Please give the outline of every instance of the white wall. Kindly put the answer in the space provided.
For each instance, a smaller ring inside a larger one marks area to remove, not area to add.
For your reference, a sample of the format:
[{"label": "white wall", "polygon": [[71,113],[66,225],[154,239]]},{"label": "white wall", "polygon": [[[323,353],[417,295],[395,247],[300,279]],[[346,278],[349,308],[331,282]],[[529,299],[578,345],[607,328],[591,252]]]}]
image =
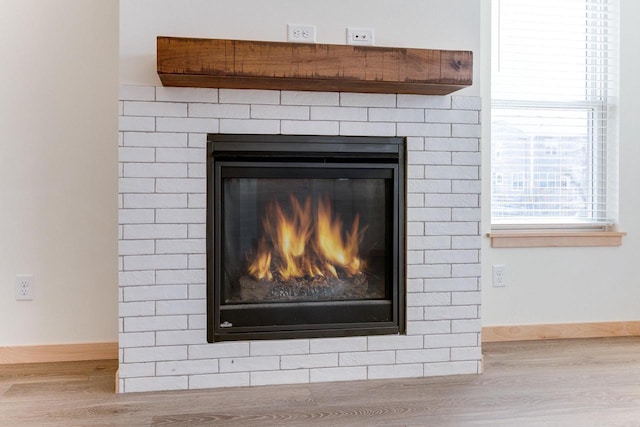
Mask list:
[{"label": "white wall", "polygon": [[[230,0],[191,0],[187,2],[176,0],[121,0],[121,11],[120,72],[121,84],[144,85],[161,85],[156,73],[156,37],[160,35],[172,36],[274,41],[286,41],[286,23],[316,25],[317,43],[345,44],[347,26],[373,28],[375,32],[375,45],[388,46],[464,50],[474,50],[475,60],[479,61],[480,3],[476,0]],[[478,84],[456,94],[462,95],[479,95]],[[479,68],[474,66],[474,81],[479,82]]]},{"label": "white wall", "polygon": [[[10,1],[1,0],[0,5],[0,49],[3,57],[0,72],[0,235],[0,346],[111,341],[117,340],[117,168],[118,2],[114,0],[96,2],[83,0],[59,0],[54,2],[31,0]],[[21,273],[36,275],[36,299],[30,302],[14,301],[14,277]]]},{"label": "white wall", "polygon": [[[483,322],[484,326],[559,323],[640,320],[640,277],[636,268],[640,258],[640,196],[637,187],[640,182],[640,145],[637,140],[640,133],[640,84],[636,73],[640,66],[640,57],[637,53],[640,30],[637,22],[640,17],[640,3],[635,0],[622,0],[622,17],[620,111],[620,229],[628,233],[621,247],[609,248],[546,248],[524,249],[490,249],[488,239],[484,239],[483,256]],[[490,146],[488,142],[488,126],[484,126],[483,170],[483,232],[490,231]],[[505,264],[507,287],[494,289],[491,284],[491,268],[492,264]],[[483,64],[483,95],[486,101],[489,84],[488,64]],[[489,61],[487,44],[483,42],[483,61]],[[487,9],[483,7],[483,19],[488,17]],[[482,122],[489,123],[486,114]],[[488,112],[486,102],[484,108]]]}]

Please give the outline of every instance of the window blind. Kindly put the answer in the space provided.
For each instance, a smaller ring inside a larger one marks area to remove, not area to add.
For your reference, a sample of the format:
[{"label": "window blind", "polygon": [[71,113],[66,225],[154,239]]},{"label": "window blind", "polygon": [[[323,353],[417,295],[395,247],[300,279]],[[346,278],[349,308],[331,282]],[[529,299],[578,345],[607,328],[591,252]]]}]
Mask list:
[{"label": "window blind", "polygon": [[616,220],[615,189],[614,182],[617,170],[609,159],[614,145],[614,119],[617,79],[618,3],[614,0],[492,0],[492,60],[491,119],[492,221],[493,225],[598,226],[610,224]]}]

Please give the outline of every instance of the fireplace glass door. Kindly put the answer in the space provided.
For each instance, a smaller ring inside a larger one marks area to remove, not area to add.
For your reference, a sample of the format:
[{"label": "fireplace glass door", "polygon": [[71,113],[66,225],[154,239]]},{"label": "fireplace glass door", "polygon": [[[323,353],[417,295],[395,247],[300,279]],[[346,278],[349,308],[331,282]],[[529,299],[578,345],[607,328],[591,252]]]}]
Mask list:
[{"label": "fireplace glass door", "polygon": [[[402,259],[399,236],[400,210],[400,166],[396,156],[324,152],[326,145],[313,141],[305,147],[315,151],[277,151],[282,144],[266,151],[240,150],[243,144],[233,144],[233,151],[220,149],[223,145],[218,141],[218,152],[210,145],[213,164],[210,190],[214,208],[210,220],[213,288],[209,292],[214,302],[211,319],[214,340],[307,337],[399,332],[399,272]],[[266,143],[259,146],[261,150],[270,147]],[[218,136],[226,140],[230,135]],[[239,137],[246,143],[247,136]]]}]

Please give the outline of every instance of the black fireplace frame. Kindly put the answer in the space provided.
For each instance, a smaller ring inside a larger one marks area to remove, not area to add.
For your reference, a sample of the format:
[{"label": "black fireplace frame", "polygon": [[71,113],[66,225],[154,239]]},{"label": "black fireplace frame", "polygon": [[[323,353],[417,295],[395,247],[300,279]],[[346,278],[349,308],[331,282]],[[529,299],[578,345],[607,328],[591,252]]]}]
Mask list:
[{"label": "black fireplace frame", "polygon": [[[208,342],[243,340],[356,336],[404,333],[406,320],[405,295],[405,209],[405,167],[406,139],[398,137],[357,137],[335,136],[284,135],[223,134],[208,134],[207,139],[207,334]],[[378,170],[391,174],[393,205],[391,209],[391,218],[393,230],[390,267],[391,293],[390,299],[369,301],[344,301],[252,304],[241,306],[221,306],[222,267],[222,253],[221,240],[215,236],[222,236],[222,167],[250,168],[256,165],[273,165],[286,164],[291,168],[311,168],[321,175],[324,167],[343,167],[354,171],[357,176],[359,169]],[[250,309],[259,310],[282,318],[280,324],[246,327],[233,325],[233,316]],[[334,322],[285,324],[290,316],[313,319],[322,308],[332,310]],[[382,321],[352,322],[345,313],[356,313],[375,318],[380,310],[389,312],[390,319]]]}]

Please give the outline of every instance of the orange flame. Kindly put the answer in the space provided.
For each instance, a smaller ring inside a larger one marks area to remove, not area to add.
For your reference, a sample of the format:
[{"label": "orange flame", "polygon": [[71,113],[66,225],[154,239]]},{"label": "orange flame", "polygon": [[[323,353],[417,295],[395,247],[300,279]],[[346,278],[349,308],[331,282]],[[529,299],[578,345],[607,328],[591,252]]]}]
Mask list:
[{"label": "orange flame", "polygon": [[260,242],[258,253],[253,262],[249,266],[248,270],[250,274],[254,277],[259,280],[272,280],[273,277],[270,268],[272,256],[270,251],[267,248],[266,242],[264,238]]},{"label": "orange flame", "polygon": [[[327,261],[327,266],[337,265],[345,269],[348,275],[352,276],[360,273],[361,261],[358,255],[359,247],[364,231],[359,232],[359,215],[356,213],[350,232],[346,235],[346,239],[342,239],[342,221],[338,218],[332,218],[331,205],[330,200],[326,197],[318,202],[316,243],[319,255]],[[329,268],[333,276],[338,277],[335,268]]]},{"label": "orange flame", "polygon": [[[260,241],[257,253],[250,262],[248,272],[257,280],[273,280],[273,270],[284,280],[306,276],[313,277],[338,277],[338,268],[350,277],[361,273],[365,263],[359,256],[359,247],[366,229],[359,230],[359,215],[355,216],[351,229],[344,233],[341,218],[334,218],[328,196],[318,200],[315,215],[311,215],[311,200],[308,196],[303,205],[295,196],[290,195],[291,214],[287,214],[277,201],[269,202],[262,222],[265,234]],[[271,242],[272,248],[270,249],[267,241]]]}]

